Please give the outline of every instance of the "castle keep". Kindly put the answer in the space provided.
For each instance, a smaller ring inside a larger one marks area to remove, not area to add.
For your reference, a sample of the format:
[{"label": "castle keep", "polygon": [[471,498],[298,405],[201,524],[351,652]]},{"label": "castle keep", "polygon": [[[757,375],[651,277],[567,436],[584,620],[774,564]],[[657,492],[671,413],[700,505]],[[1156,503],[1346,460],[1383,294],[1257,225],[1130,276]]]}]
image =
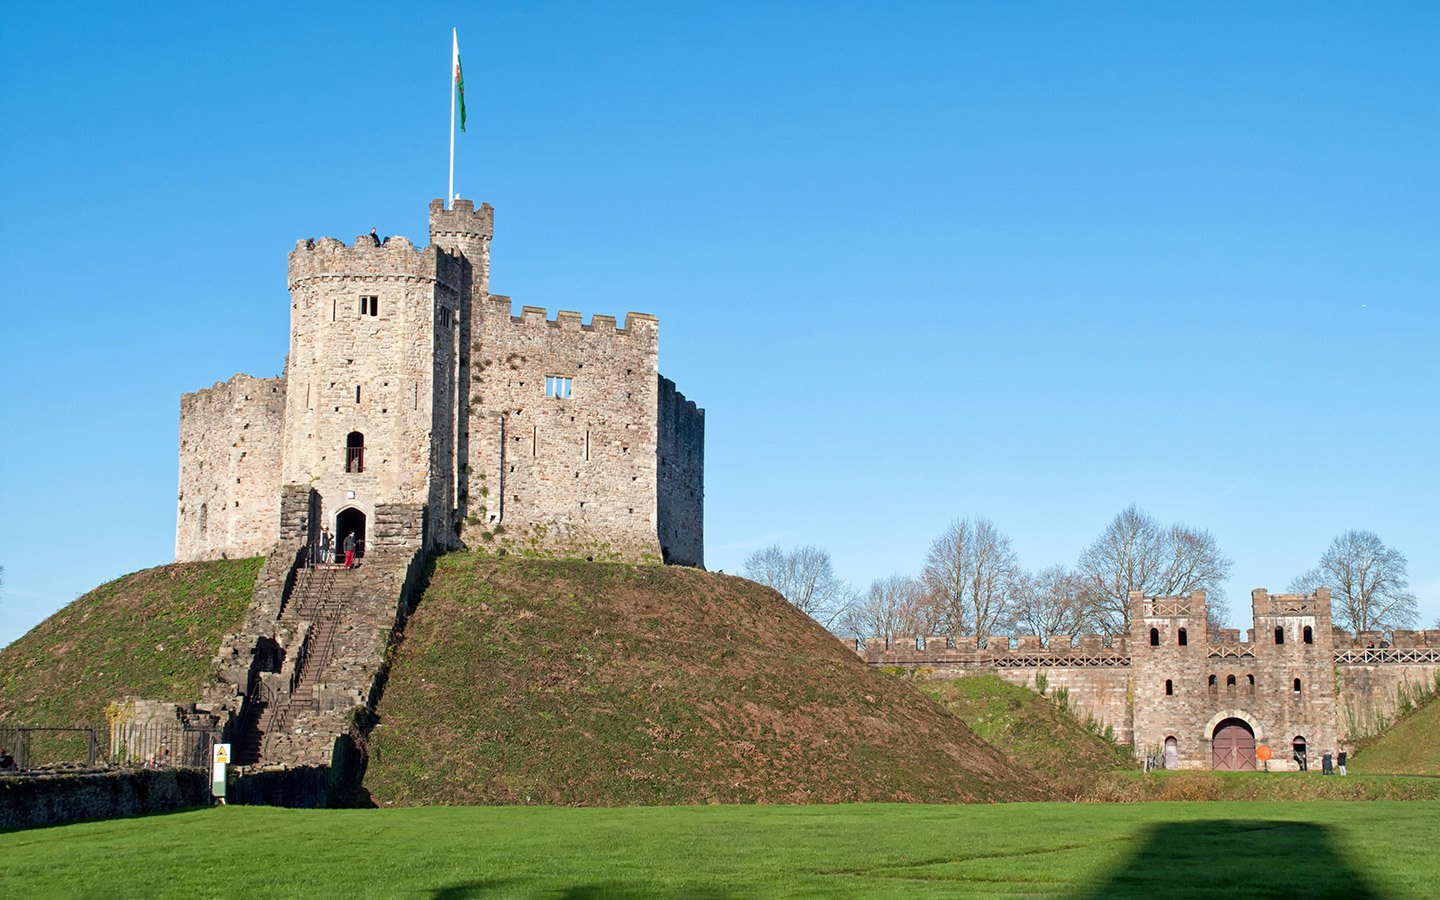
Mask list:
[{"label": "castle keep", "polygon": [[992,636],[982,642],[972,637],[875,638],[856,642],[855,650],[871,664],[918,670],[935,677],[992,673],[1012,683],[1065,690],[1068,706],[1081,716],[1110,727],[1118,740],[1163,758],[1166,768],[1255,769],[1258,745],[1269,745],[1274,755],[1270,769],[1295,769],[1294,751],[1302,746],[1312,760],[1376,728],[1393,714],[1403,693],[1434,682],[1440,670],[1440,631],[1368,632],[1354,635],[1332,628],[1330,591],[1322,589],[1311,595],[1272,595],[1264,590],[1252,591],[1253,628],[1243,642],[1238,629],[1207,635],[1206,594],[1201,589],[1180,597],[1147,597],[1133,591],[1129,598],[1129,632],[1119,636]]},{"label": "castle keep", "polygon": [[420,250],[404,237],[301,240],[289,256],[290,341],[285,374],[275,379],[241,376],[182,397],[176,559],[186,561],[268,553],[278,541],[309,540],[326,524],[339,541],[353,532],[363,551],[474,546],[609,559],[703,565],[704,414],[658,372],[659,323],[653,316],[631,312],[620,326],[613,317],[560,311],[553,320],[534,306],[513,317],[509,297],[489,293],[489,250],[493,232],[493,208],[458,199],[448,211],[439,199],[430,203],[430,245]]}]

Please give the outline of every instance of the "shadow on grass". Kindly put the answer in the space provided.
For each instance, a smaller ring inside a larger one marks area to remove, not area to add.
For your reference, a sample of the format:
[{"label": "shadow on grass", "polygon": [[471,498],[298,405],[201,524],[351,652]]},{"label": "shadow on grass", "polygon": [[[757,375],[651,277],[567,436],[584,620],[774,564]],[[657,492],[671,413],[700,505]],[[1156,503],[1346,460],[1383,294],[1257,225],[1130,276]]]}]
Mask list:
[{"label": "shadow on grass", "polygon": [[1344,856],[1331,828],[1306,822],[1211,820],[1158,825],[1141,837],[1143,844],[1123,865],[1092,890],[1079,895],[1088,898],[1141,897],[1248,897],[1379,898],[1379,892]]}]

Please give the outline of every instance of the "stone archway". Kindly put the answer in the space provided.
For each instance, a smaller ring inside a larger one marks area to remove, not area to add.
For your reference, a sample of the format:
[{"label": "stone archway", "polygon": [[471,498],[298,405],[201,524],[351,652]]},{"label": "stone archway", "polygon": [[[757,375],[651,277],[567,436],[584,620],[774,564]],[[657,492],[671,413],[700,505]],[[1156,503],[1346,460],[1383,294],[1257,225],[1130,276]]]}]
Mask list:
[{"label": "stone archway", "polygon": [[336,514],[334,533],[337,556],[343,553],[344,542],[347,535],[353,534],[355,538],[356,558],[363,557],[365,552],[367,517],[363,511],[354,507],[347,507]]},{"label": "stone archway", "polygon": [[1255,771],[1257,767],[1256,750],[1257,742],[1255,732],[1247,722],[1238,718],[1227,718],[1217,724],[1211,736],[1212,760],[1212,768],[1216,770],[1243,771]]}]

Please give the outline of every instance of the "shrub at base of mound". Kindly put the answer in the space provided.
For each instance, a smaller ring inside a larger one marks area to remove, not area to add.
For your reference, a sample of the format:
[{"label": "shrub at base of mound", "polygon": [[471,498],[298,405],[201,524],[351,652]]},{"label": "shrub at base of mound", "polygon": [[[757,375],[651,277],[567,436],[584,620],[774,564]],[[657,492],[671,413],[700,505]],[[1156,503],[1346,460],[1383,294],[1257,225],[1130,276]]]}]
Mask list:
[{"label": "shrub at base of mound", "polygon": [[125,576],[86,593],[0,651],[0,723],[54,725],[103,723],[106,705],[127,695],[174,703],[195,702],[213,679],[212,660],[223,635],[241,625],[262,558],[170,564]]},{"label": "shrub at base of mound", "polygon": [[452,554],[439,560],[429,587],[398,646],[368,745],[370,756],[364,786],[379,805],[536,803],[578,805],[769,802],[908,801],[945,802],[1035,798],[1034,780],[908,684],[873,672],[843,644],[768,589],[738,578],[685,569]]}]

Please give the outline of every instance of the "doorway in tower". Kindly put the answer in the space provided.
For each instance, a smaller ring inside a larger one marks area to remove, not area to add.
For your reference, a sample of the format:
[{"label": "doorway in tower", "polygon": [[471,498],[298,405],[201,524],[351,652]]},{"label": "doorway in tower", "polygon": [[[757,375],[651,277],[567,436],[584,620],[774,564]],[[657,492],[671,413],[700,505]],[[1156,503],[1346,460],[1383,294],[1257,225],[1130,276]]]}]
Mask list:
[{"label": "doorway in tower", "polygon": [[1250,725],[1239,718],[1230,718],[1221,721],[1216,727],[1212,739],[1212,768],[1216,770],[1243,771],[1256,771],[1256,743],[1254,733]]},{"label": "doorway in tower", "polygon": [[1168,770],[1173,770],[1178,768],[1178,740],[1173,736],[1167,736],[1164,742],[1164,767]]},{"label": "doorway in tower", "polygon": [[334,533],[338,558],[343,559],[342,553],[344,549],[346,537],[353,534],[355,541],[355,554],[357,559],[364,556],[366,541],[366,515],[359,509],[350,507],[340,511],[336,516]]}]

